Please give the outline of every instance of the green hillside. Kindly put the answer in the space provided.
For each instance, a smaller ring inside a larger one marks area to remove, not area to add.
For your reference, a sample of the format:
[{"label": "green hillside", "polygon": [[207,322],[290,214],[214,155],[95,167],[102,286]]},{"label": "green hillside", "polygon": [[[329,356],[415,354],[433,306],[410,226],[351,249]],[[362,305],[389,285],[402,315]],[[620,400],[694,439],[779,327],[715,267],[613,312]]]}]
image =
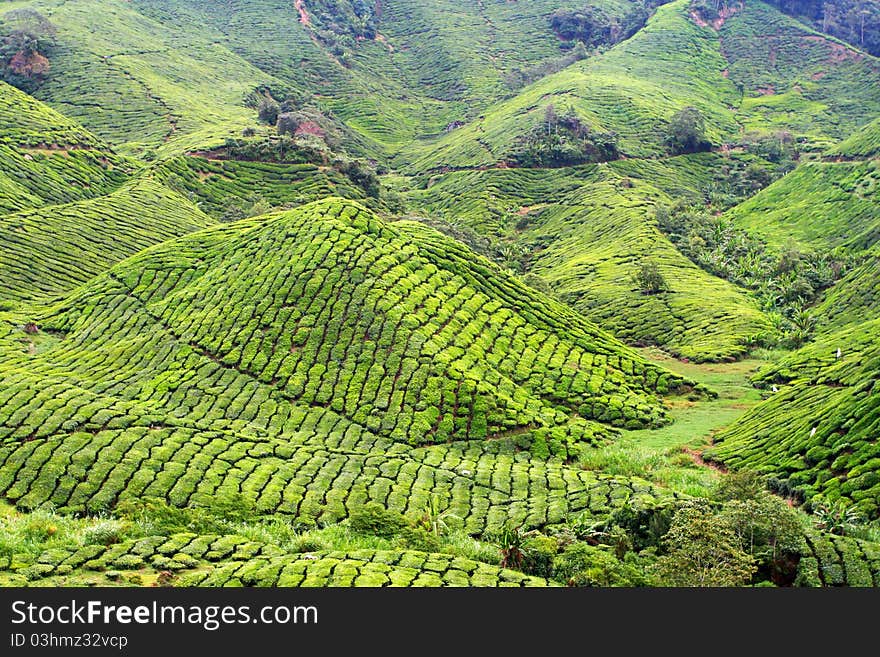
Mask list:
[{"label": "green hillside", "polygon": [[872,157],[877,158],[880,154],[880,118],[878,118],[831,149],[828,154],[832,157],[849,158],[855,159]]},{"label": "green hillside", "polygon": [[133,183],[105,197],[10,214],[0,217],[0,242],[3,246],[3,254],[0,260],[0,300],[19,300],[58,295],[68,291],[101,273],[120,260],[149,246],[212,224],[210,218],[172,191],[148,181]]},{"label": "green hillside", "polygon": [[880,251],[876,245],[862,258],[860,264],[852,269],[840,282],[827,293],[816,311],[820,326],[826,330],[836,329],[870,320],[877,317],[880,310]]},{"label": "green hillside", "polygon": [[788,2],[680,0],[369,0],[19,0],[0,4],[0,81],[0,117],[0,586],[781,586],[880,586],[880,314],[879,60],[874,55],[875,16],[851,13]]},{"label": "green hillside", "polygon": [[[713,182],[712,172],[731,163],[713,155],[699,155],[657,163],[630,161],[549,171],[515,169],[451,173],[441,177],[425,191],[414,190],[411,195],[432,216],[439,213],[450,220],[465,223],[481,233],[512,236],[524,251],[529,273],[539,276],[554,292],[580,312],[631,343],[661,345],[682,356],[698,360],[718,360],[743,355],[758,335],[769,330],[768,321],[744,292],[700,269],[684,256],[658,231],[655,215],[656,208],[684,195],[698,200]],[[661,294],[644,294],[633,279],[644,262],[656,263],[670,287]]]},{"label": "green hillside", "polygon": [[419,169],[457,168],[494,165],[509,158],[519,137],[543,121],[546,106],[552,104],[559,112],[569,109],[595,133],[615,133],[621,153],[637,157],[661,155],[666,127],[673,113],[688,105],[696,107],[706,116],[709,138],[716,146],[728,141],[736,142],[744,131],[788,130],[806,141],[822,146],[842,138],[880,110],[874,90],[880,77],[877,61],[807,30],[802,25],[759,2],[749,2],[716,29],[691,13],[689,0],[680,0],[658,8],[646,27],[630,39],[597,56],[537,82],[512,99],[497,104],[476,121],[444,137],[413,148],[406,161]]},{"label": "green hillside", "polygon": [[732,467],[756,469],[773,475],[781,489],[801,496],[816,505],[821,500],[847,499],[867,517],[876,517],[880,511],[880,449],[875,438],[880,410],[875,385],[879,365],[878,321],[872,320],[827,335],[761,373],[757,380],[766,386],[777,385],[778,391],[733,426],[716,436],[716,444],[707,454]]},{"label": "green hillside", "polygon": [[880,229],[880,167],[876,161],[845,163],[806,163],[731,211],[729,216],[737,226],[761,238],[778,250],[791,243],[813,250],[841,248],[853,251],[860,251],[875,241]]},{"label": "green hillside", "polygon": [[58,36],[49,77],[35,94],[59,111],[78,120],[96,134],[109,141],[131,147],[162,147],[175,152],[222,143],[226,137],[238,135],[245,126],[254,123],[254,112],[244,105],[245,96],[260,84],[270,84],[273,79],[231,52],[194,30],[172,30],[141,15],[128,2],[83,0],[24,3],[41,9],[57,28]]},{"label": "green hillside", "polygon": [[[27,317],[40,327],[31,339],[12,320],[1,340],[4,378],[0,488],[22,508],[36,508],[48,500],[59,509],[97,511],[129,499],[159,497],[177,506],[206,505],[240,493],[260,513],[281,513],[334,521],[372,500],[400,512],[415,512],[434,496],[474,534],[500,527],[510,518],[531,527],[562,521],[569,512],[604,513],[628,500],[654,500],[667,494],[641,480],[610,477],[547,460],[548,452],[568,455],[614,434],[613,426],[658,426],[669,421],[656,394],[697,388],[696,384],[650,364],[561,305],[547,300],[449,240],[415,225],[388,226],[353,202],[329,200],[286,213],[210,229],[147,251],[120,264],[41,317]],[[255,284],[262,288],[258,305],[251,295]],[[330,274],[339,265],[346,267],[346,276]],[[252,275],[235,275],[245,266]]]},{"label": "green hillside", "polygon": [[79,124],[17,89],[0,81],[0,123],[3,127],[3,132],[0,136],[0,144],[16,146],[42,146],[47,148],[53,146],[76,146],[87,147],[96,145],[98,141]]}]

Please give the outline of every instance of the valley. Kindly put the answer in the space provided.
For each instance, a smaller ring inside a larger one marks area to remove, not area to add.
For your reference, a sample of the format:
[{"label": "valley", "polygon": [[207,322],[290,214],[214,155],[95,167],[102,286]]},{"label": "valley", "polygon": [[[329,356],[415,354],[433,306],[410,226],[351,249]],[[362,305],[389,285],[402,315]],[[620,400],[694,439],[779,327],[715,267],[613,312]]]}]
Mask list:
[{"label": "valley", "polygon": [[867,38],[838,18],[791,10],[785,2],[674,0],[403,1],[18,0],[0,5],[0,383],[0,586],[880,586],[880,357],[878,238],[880,234],[880,60],[872,52],[880,5],[863,0]]}]

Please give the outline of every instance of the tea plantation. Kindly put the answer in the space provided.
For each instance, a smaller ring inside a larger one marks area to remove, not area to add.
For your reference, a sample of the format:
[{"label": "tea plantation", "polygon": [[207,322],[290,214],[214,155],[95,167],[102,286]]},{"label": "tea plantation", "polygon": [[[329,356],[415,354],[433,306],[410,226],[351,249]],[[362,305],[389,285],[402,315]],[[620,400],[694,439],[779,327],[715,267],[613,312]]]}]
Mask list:
[{"label": "tea plantation", "polygon": [[718,4],[699,0],[537,0],[530,2],[443,0],[231,0],[27,0],[0,3],[0,586],[369,587],[880,586],[880,246],[880,60],[868,53],[876,29],[868,19],[862,41],[835,22],[831,35],[760,0]]}]

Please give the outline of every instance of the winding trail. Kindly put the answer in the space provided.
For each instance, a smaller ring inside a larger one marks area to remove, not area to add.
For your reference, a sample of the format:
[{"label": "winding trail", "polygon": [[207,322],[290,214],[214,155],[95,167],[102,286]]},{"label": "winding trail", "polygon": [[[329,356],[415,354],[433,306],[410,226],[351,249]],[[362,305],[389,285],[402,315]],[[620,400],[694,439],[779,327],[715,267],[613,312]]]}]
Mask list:
[{"label": "winding trail", "polygon": [[299,14],[299,19],[302,24],[307,27],[311,27],[311,21],[306,8],[304,0],[294,0],[294,5]]}]

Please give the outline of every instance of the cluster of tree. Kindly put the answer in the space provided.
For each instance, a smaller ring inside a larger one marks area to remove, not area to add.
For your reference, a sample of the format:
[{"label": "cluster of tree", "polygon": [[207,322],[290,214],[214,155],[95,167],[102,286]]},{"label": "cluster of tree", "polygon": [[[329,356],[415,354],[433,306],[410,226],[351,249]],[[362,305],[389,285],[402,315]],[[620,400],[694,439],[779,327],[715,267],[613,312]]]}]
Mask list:
[{"label": "cluster of tree", "polygon": [[329,151],[337,151],[342,147],[343,130],[339,122],[331,114],[312,104],[300,102],[294,99],[288,99],[281,102],[277,101],[267,92],[261,97],[257,106],[258,117],[261,122],[274,127],[279,135],[285,135],[302,140],[311,140],[322,143]]},{"label": "cluster of tree", "polygon": [[348,53],[352,50],[357,40],[362,39],[372,40],[376,38],[378,21],[380,17],[379,2],[364,0],[310,0],[309,7],[313,30],[317,37],[343,64],[347,64]]},{"label": "cluster of tree", "polygon": [[702,190],[707,204],[721,210],[729,208],[753,195],[796,167],[800,155],[797,142],[788,132],[783,131],[772,134],[761,134],[747,133],[741,140],[729,146],[741,148],[747,154],[757,156],[753,158],[745,157],[725,158],[713,172],[713,178]]},{"label": "cluster of tree", "polygon": [[778,338],[783,346],[797,347],[809,340],[815,326],[815,319],[810,310],[822,292],[842,277],[849,264],[846,259],[829,254],[808,253],[791,246],[779,255],[769,253],[763,242],[736,228],[728,218],[710,213],[705,207],[680,202],[670,208],[658,207],[656,215],[658,225],[682,253],[701,267],[713,274],[753,291],[761,302],[764,309],[775,321]]},{"label": "cluster of tree", "polygon": [[589,52],[582,42],[578,42],[565,49],[565,53],[559,58],[548,60],[526,69],[515,68],[504,75],[504,82],[512,92],[540,79],[558,72],[578,61],[585,59],[589,56]]},{"label": "cluster of tree", "polygon": [[0,20],[0,79],[29,92],[33,91],[44,79],[50,68],[49,58],[56,42],[56,28],[45,16],[34,10],[24,8],[7,11]]},{"label": "cluster of tree", "polygon": [[440,210],[429,217],[414,215],[404,217],[408,220],[418,221],[466,245],[473,251],[491,260],[503,268],[517,274],[523,275],[524,282],[545,292],[552,295],[552,291],[546,283],[537,276],[526,273],[535,246],[518,242],[503,241],[499,239],[482,235]]},{"label": "cluster of tree", "polygon": [[228,139],[221,153],[228,158],[257,161],[295,163],[307,163],[332,167],[347,177],[372,197],[379,197],[381,190],[377,171],[370,163],[348,156],[343,147],[344,128],[333,116],[313,104],[290,99],[280,102],[274,99],[268,90],[257,90],[249,102],[255,107],[260,122],[274,127],[277,134],[267,137],[257,135],[257,131],[251,127],[244,130],[243,139]]},{"label": "cluster of tree", "polygon": [[517,166],[541,168],[572,166],[586,163],[610,161],[619,158],[616,135],[612,133],[595,132],[577,116],[571,108],[565,114],[559,115],[552,104],[545,108],[543,121],[518,139],[509,159]]},{"label": "cluster of tree", "polygon": [[760,479],[751,473],[733,473],[722,479],[711,499],[697,499],[645,508],[626,506],[598,521],[576,518],[560,527],[526,534],[509,528],[493,538],[499,546],[501,563],[535,575],[554,578],[575,586],[681,586],[694,587],[740,586],[761,583],[788,585],[796,583],[800,558],[806,547],[804,524],[797,512],[782,499],[769,493]]},{"label": "cluster of tree", "polygon": [[706,135],[705,119],[700,111],[693,107],[686,107],[674,114],[671,119],[667,130],[666,143],[670,153],[679,154],[702,152],[711,150],[712,146]]},{"label": "cluster of tree", "polygon": [[836,0],[832,2],[825,0],[770,0],[769,4],[774,5],[792,16],[806,18],[813,27],[857,46],[876,56],[880,55],[880,0]]},{"label": "cluster of tree", "polygon": [[588,5],[579,10],[559,9],[549,16],[550,27],[559,38],[569,42],[579,42],[591,47],[615,44],[630,37],[643,27],[655,8],[671,0],[643,0],[631,7],[627,12],[620,15],[613,15],[601,7]]},{"label": "cluster of tree", "polygon": [[[764,0],[769,4],[783,12],[806,23],[814,28],[857,46],[876,56],[880,54],[880,0]],[[755,0],[694,0],[693,7],[703,15],[711,19],[730,6]]]},{"label": "cluster of tree", "polygon": [[657,263],[652,260],[646,260],[641,262],[633,278],[633,280],[642,294],[649,295],[658,294],[669,290],[668,284],[665,278],[660,271]]}]

